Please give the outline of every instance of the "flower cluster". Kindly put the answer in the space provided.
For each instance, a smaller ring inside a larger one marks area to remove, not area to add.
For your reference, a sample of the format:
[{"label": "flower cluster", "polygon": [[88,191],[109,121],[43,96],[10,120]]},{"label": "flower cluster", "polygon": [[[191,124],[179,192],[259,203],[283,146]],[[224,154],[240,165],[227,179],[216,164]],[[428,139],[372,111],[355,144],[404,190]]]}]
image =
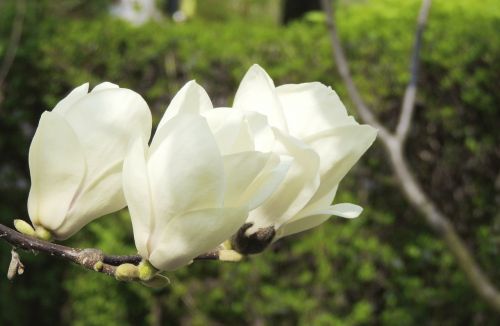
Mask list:
[{"label": "flower cluster", "polygon": [[260,253],[271,243],[285,236],[318,226],[333,215],[349,218],[357,217],[363,208],[349,203],[331,204],[341,180],[376,138],[376,130],[367,125],[360,125],[349,115],[334,90],[318,82],[277,86],[260,66],[254,64],[244,77],[236,94],[232,108],[214,108],[205,90],[193,81],[187,83],[174,97],[161,120],[151,141],[152,118],[148,106],[139,94],[110,83],[102,83],[89,92],[88,83],[76,88],[51,111],[43,113],[29,151],[31,186],[28,202],[28,209],[35,236],[44,238],[67,239],[92,220],[128,206],[137,250],[144,260],[143,265],[155,271],[171,271],[188,264],[197,256],[212,249],[233,250],[241,254]]}]

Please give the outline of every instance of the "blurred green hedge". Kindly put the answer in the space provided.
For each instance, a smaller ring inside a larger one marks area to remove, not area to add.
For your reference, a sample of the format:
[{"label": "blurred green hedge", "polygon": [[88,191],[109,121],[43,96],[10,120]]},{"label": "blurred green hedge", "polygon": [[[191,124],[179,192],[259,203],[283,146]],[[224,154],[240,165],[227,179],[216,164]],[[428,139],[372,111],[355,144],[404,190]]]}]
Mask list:
[{"label": "blurred green hedge", "polygon": [[[442,242],[434,235],[400,195],[381,147],[377,143],[343,182],[336,202],[348,201],[361,204],[366,210],[360,218],[347,221],[337,218],[312,231],[277,242],[270,251],[237,264],[200,262],[170,274],[171,287],[158,292],[133,284],[121,283],[47,257],[25,255],[26,273],[12,284],[0,278],[0,325],[48,324],[105,325],[136,325],[161,319],[168,325],[242,324],[296,325],[357,325],[372,324],[395,325],[497,325],[500,321],[473,292]],[[230,105],[240,79],[253,62],[262,65],[278,84],[318,80],[335,88],[350,108],[345,90],[333,64],[328,37],[319,13],[286,27],[235,19],[222,22],[198,19],[177,25],[166,20],[135,27],[105,15],[106,1],[95,1],[91,7],[81,0],[65,0],[61,6],[45,0],[29,3],[22,42],[3,92],[4,100],[0,105],[0,222],[9,224],[13,217],[26,216],[25,202],[28,190],[27,149],[42,110],[51,109],[71,88],[88,81],[93,85],[106,79],[142,93],[158,120],[175,92],[188,80],[195,79],[208,90],[216,105]],[[434,2],[422,52],[422,74],[415,118],[407,148],[408,159],[426,190],[455,224],[485,271],[499,286],[500,272],[499,153],[500,57],[500,6],[495,0]],[[408,66],[419,1],[386,0],[342,2],[337,14],[339,27],[357,84],[369,103],[388,126],[394,127],[408,74]],[[68,243],[77,247],[92,246],[114,253],[134,253],[130,222],[125,211],[93,222]],[[4,52],[14,14],[15,1],[0,3],[0,58]],[[1,242],[0,266],[8,266],[9,248]]]}]

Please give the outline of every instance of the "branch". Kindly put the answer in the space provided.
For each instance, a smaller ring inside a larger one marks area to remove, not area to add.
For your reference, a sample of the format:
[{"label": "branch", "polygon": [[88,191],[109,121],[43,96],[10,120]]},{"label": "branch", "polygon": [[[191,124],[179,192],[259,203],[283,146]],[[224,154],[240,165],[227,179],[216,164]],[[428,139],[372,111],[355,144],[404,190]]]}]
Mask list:
[{"label": "branch", "polygon": [[431,0],[423,0],[417,22],[417,27],[415,35],[415,38],[411,60],[410,72],[411,76],[403,98],[400,118],[396,130],[396,136],[403,144],[406,139],[410,128],[411,121],[415,107],[415,102],[417,91],[417,83],[419,75],[420,63],[420,55],[419,55],[422,42],[422,38],[426,23],[428,18]]},{"label": "branch", "polygon": [[322,5],[326,15],[326,21],[328,29],[330,33],[331,43],[333,54],[337,65],[338,71],[342,78],[351,99],[354,103],[361,118],[367,123],[378,129],[380,138],[386,139],[390,137],[390,133],[379,121],[364,101],[352,78],[347,60],[339,37],[334,19],[331,2],[331,0],[322,0]]},{"label": "branch", "polygon": [[500,313],[500,293],[481,269],[454,228],[449,218],[439,211],[436,205],[425,193],[409,167],[403,154],[403,144],[411,122],[417,88],[417,82],[419,66],[418,57],[422,37],[431,2],[430,0],[423,0],[418,20],[418,25],[414,50],[412,57],[412,78],[405,94],[403,104],[400,121],[398,125],[396,135],[391,133],[381,125],[370,109],[365,105],[360,94],[354,84],[348,68],[348,64],[343,51],[335,24],[330,0],[322,0],[323,8],[326,14],[327,25],[331,40],[334,59],[352,100],[363,121],[374,126],[379,129],[380,138],[389,156],[392,169],[407,200],[425,219],[429,226],[441,236],[454,256],[458,265],[463,271],[476,292],[482,297],[489,306]]},{"label": "branch", "polygon": [[[4,240],[12,245],[16,248],[34,252],[41,252],[67,260],[83,267],[87,269],[113,276],[115,275],[116,267],[122,264],[129,263],[136,265],[141,262],[142,257],[138,255],[126,255],[122,256],[114,255],[106,255],[99,249],[89,248],[85,249],[73,248],[45,241],[29,236],[20,233],[0,223],[0,240]],[[220,255],[221,251],[215,250],[202,254],[193,260],[220,260]]]},{"label": "branch", "polygon": [[26,4],[25,0],[17,0],[17,10],[16,15],[14,19],[13,25],[7,49],[4,57],[2,62],[0,66],[0,91],[14,61],[17,51],[21,37],[24,21],[26,10]]}]

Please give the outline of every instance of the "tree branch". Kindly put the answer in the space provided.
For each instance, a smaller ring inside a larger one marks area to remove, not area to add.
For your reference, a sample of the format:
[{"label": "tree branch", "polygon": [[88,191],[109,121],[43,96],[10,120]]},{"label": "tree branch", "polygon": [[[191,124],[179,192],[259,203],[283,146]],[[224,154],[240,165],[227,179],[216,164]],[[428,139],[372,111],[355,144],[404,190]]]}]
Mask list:
[{"label": "tree branch", "polygon": [[[45,241],[22,234],[0,223],[0,239],[5,241],[17,248],[33,252],[41,252],[70,261],[87,269],[113,276],[117,267],[122,264],[129,263],[136,265],[140,263],[142,257],[138,255],[126,255],[122,256],[114,255],[106,255],[99,249],[89,248],[85,249],[73,248]],[[195,258],[195,260],[219,260],[219,251],[215,250],[203,254]]]},{"label": "tree branch", "polygon": [[410,80],[405,91],[403,99],[400,117],[396,130],[396,136],[403,144],[406,139],[410,128],[411,121],[415,107],[415,103],[417,91],[417,83],[419,75],[420,65],[420,51],[422,42],[422,38],[426,23],[428,18],[431,0],[423,0],[420,10],[417,22],[417,27],[415,35],[415,39],[411,58],[410,75]]},{"label": "tree branch", "polygon": [[403,144],[411,123],[417,89],[419,62],[418,58],[423,34],[431,2],[430,0],[423,0],[419,16],[415,43],[412,58],[411,79],[404,96],[401,115],[395,135],[391,133],[381,125],[370,109],[364,102],[354,83],[349,71],[347,62],[335,24],[335,18],[330,0],[322,0],[322,5],[326,15],[327,25],[331,40],[334,57],[338,70],[346,85],[350,96],[362,120],[366,123],[370,124],[379,129],[379,138],[382,142],[389,156],[391,165],[400,187],[407,200],[425,219],[429,226],[441,236],[454,256],[458,265],[463,271],[476,292],[482,297],[489,306],[500,313],[500,293],[479,266],[447,217],[439,210],[435,204],[425,193],[407,163],[403,154]]},{"label": "tree branch", "polygon": [[17,0],[17,9],[13,24],[7,49],[1,64],[0,67],[0,91],[7,76],[14,61],[17,51],[21,37],[24,21],[26,10],[26,4],[25,0]]},{"label": "tree branch", "polygon": [[326,21],[329,32],[330,30],[331,44],[334,58],[337,65],[338,71],[342,78],[351,99],[354,103],[361,118],[367,123],[378,129],[380,137],[385,139],[390,137],[390,133],[379,121],[364,101],[352,78],[347,60],[337,30],[335,20],[332,18],[333,14],[331,0],[322,0],[322,5],[327,17]]}]

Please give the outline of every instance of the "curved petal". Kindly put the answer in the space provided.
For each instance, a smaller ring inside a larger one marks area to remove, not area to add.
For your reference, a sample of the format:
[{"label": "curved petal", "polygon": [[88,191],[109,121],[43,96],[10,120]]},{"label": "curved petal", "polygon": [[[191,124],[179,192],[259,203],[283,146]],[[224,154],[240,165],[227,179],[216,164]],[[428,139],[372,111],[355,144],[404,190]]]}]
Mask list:
[{"label": "curved petal", "polygon": [[316,212],[316,215],[307,216],[293,221],[282,226],[278,231],[275,240],[300,232],[316,227],[328,220],[332,215],[338,216],[346,218],[354,218],[359,216],[363,210],[360,206],[348,203],[341,203],[329,207],[320,211]]},{"label": "curved petal", "polygon": [[174,270],[188,264],[192,259],[201,254],[214,248],[234,234],[237,230],[244,222],[248,211],[244,208],[211,208],[188,212],[180,216],[175,217],[161,231],[154,244],[154,249],[151,254],[149,259],[152,265],[158,269],[166,271]]},{"label": "curved petal", "polygon": [[349,126],[343,126],[318,134],[306,139],[306,142],[320,155],[320,168],[321,184],[314,196],[311,200],[310,204],[322,197],[333,189],[342,179],[374,141],[376,137],[376,130],[368,125],[353,125]]},{"label": "curved petal", "polygon": [[119,88],[119,86],[115,84],[108,82],[104,82],[97,85],[92,89],[91,93],[103,90],[111,89],[115,89]]},{"label": "curved petal", "polygon": [[88,173],[86,183],[92,182],[94,178],[101,175],[123,160],[131,137],[139,135],[146,141],[149,139],[152,125],[151,114],[147,105],[140,95],[128,89],[116,88],[109,88],[90,93],[75,103],[70,109],[65,112],[65,117],[75,132],[83,148],[87,162]]},{"label": "curved petal", "polygon": [[162,127],[166,122],[180,113],[189,113],[193,114],[197,113],[200,114],[210,110],[213,108],[212,102],[203,87],[198,84],[193,80],[186,83],[177,93],[172,100],[158,125],[158,129]]},{"label": "curved petal", "polygon": [[131,218],[133,229],[135,244],[140,255],[144,258],[149,258],[150,252],[148,246],[148,240],[154,226],[154,219],[152,205],[152,198],[150,190],[150,185],[147,171],[146,154],[146,146],[140,138],[136,138],[132,143],[123,164],[123,190],[127,203]]},{"label": "curved petal", "polygon": [[287,127],[286,122],[280,102],[276,94],[274,83],[267,73],[259,66],[254,64],[244,76],[236,93],[233,105],[234,108],[258,112],[268,117],[270,124],[284,131],[287,131]]},{"label": "curved petal", "polygon": [[256,229],[273,225],[277,228],[297,214],[307,203],[314,194],[319,185],[319,158],[312,148],[294,138],[283,134],[275,129],[276,138],[279,145],[276,149],[276,153],[292,156],[293,161],[284,180],[270,198],[264,202],[261,206],[250,212],[248,222],[255,224],[247,232],[252,232]]},{"label": "curved petal", "polygon": [[313,216],[308,216],[307,218],[303,218],[284,225],[279,229],[273,241],[276,241],[284,237],[301,232],[311,229],[320,225],[329,219],[332,215],[317,215]]},{"label": "curved petal", "polygon": [[289,156],[272,154],[263,170],[248,187],[245,193],[248,199],[244,199],[248,206],[250,211],[261,205],[276,191],[285,178],[293,162],[293,158]]},{"label": "curved petal", "polygon": [[259,113],[250,111],[244,111],[247,123],[254,142],[255,150],[259,151],[264,152],[272,151],[275,145],[275,136],[273,131],[268,122],[267,117]]},{"label": "curved petal", "polygon": [[72,202],[85,176],[86,167],[82,149],[75,134],[63,117],[54,112],[44,112],[41,118],[30,147],[29,154],[29,165],[31,177],[31,187],[28,200],[28,210],[31,221],[36,225],[41,225],[50,230],[55,230],[61,225]]},{"label": "curved petal", "polygon": [[313,83],[293,84],[283,85],[276,88],[276,92],[282,105],[284,114],[286,119],[290,134],[301,139],[316,133],[338,127],[344,125],[350,125],[357,124],[352,117],[348,117],[346,109],[336,93],[330,88],[318,82],[312,82]]},{"label": "curved petal", "polygon": [[253,140],[244,114],[237,110],[225,108],[218,108],[207,111],[203,115],[206,119],[218,145],[220,151],[222,155],[226,155],[246,151],[250,151],[254,149]]},{"label": "curved petal", "polygon": [[223,162],[212,134],[205,119],[199,115],[181,114],[167,121],[163,127],[157,131],[153,142],[150,148],[148,167],[154,211],[156,219],[155,229],[162,229],[173,216],[192,210],[214,207],[222,207],[224,199],[224,177]]},{"label": "curved petal", "polygon": [[338,185],[337,185],[322,197],[318,198],[313,201],[312,200],[300,211],[291,219],[286,222],[289,223],[302,218],[313,215],[317,215],[320,210],[326,209],[330,207],[338,189]]},{"label": "curved petal", "polygon": [[120,161],[98,177],[92,180],[90,184],[83,185],[73,204],[68,211],[65,219],[58,229],[54,230],[60,235],[60,238],[64,239],[68,238],[78,231],[87,224],[96,219],[119,210],[126,206],[126,202],[123,194],[122,185],[122,173],[123,165]]},{"label": "curved petal", "polygon": [[339,203],[341,204],[337,204],[333,205],[326,209],[321,211],[320,213],[333,215],[346,218],[356,218],[362,213],[363,209],[361,206],[349,203]]},{"label": "curved petal", "polygon": [[51,112],[56,112],[62,115],[69,109],[70,109],[75,102],[79,100],[83,97],[88,94],[89,84],[90,83],[85,83],[71,91],[65,98],[58,102],[58,103]]},{"label": "curved petal", "polygon": [[284,156],[281,160],[277,154],[270,153],[253,152],[244,152],[223,157],[224,161],[224,171],[226,176],[225,199],[224,204],[231,207],[242,206],[248,207],[251,210],[257,207],[270,196],[283,180],[290,166],[292,159]]}]

